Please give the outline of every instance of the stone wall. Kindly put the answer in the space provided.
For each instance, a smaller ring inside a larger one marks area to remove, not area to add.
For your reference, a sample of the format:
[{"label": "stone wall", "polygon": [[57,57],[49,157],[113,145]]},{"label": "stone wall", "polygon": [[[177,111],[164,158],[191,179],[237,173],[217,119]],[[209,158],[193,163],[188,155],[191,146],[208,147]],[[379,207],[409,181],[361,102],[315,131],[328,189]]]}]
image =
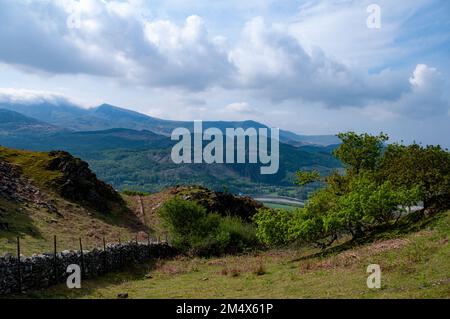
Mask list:
[{"label": "stone wall", "polygon": [[81,267],[82,275],[82,280],[99,276],[108,272],[119,270],[130,265],[142,263],[150,260],[154,258],[167,258],[175,255],[174,249],[167,244],[145,243],[128,242],[120,244],[107,244],[106,250],[100,249],[94,249],[90,251],[83,251],[83,255],[80,251],[65,251],[56,254],[56,259],[54,254],[46,254],[34,255],[31,257],[21,257],[19,265],[17,257],[10,254],[0,257],[0,295],[5,294],[18,293],[21,287],[22,291],[26,291],[42,289],[58,283],[64,283],[70,274],[66,272],[68,266],[75,263]]}]

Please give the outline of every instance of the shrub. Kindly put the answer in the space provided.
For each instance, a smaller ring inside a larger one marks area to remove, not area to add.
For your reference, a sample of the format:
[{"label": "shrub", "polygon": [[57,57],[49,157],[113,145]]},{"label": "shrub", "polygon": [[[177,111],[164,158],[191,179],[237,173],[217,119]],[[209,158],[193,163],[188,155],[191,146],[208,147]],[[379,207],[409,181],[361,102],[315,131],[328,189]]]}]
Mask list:
[{"label": "shrub", "polygon": [[288,237],[290,225],[293,219],[293,213],[289,212],[285,210],[280,210],[270,209],[265,208],[259,210],[257,214],[253,217],[253,221],[257,224],[256,237],[263,243],[267,245],[274,246],[280,246],[285,244],[289,241]]},{"label": "shrub", "polygon": [[179,198],[174,198],[165,202],[165,203],[160,210],[160,215],[162,218],[164,223],[168,230],[172,240],[172,244],[177,248],[183,250],[188,250],[195,247],[203,245],[205,241],[211,240],[214,236],[214,234],[220,223],[220,216],[216,214],[208,214],[205,208],[194,202],[183,200]]},{"label": "shrub", "polygon": [[229,216],[223,217],[216,213],[209,212],[202,206],[196,202],[186,200],[176,197],[167,201],[160,210],[160,214],[169,232],[172,239],[172,244],[177,248],[183,251],[198,255],[216,255],[231,252],[240,252],[258,244],[255,227],[236,216]]},{"label": "shrub", "polygon": [[242,251],[250,247],[255,247],[258,243],[258,239],[256,236],[256,231],[255,226],[249,223],[245,222],[240,218],[236,216],[226,216],[221,219],[219,226],[218,232],[216,237],[221,247],[225,249],[229,248],[233,249],[237,251]]}]

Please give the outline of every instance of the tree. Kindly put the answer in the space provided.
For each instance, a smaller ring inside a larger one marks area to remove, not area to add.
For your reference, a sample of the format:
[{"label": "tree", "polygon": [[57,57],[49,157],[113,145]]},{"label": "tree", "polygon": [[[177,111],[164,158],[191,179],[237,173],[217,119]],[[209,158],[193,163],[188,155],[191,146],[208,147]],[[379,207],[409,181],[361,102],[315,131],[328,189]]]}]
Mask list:
[{"label": "tree", "polygon": [[407,146],[396,144],[392,144],[387,147],[380,164],[379,175],[379,179],[388,180],[398,187],[411,188],[417,185],[421,188],[424,205],[426,209],[442,210],[450,207],[450,153],[439,146],[429,146],[423,147],[415,143]]},{"label": "tree", "polygon": [[293,218],[293,213],[289,212],[285,210],[279,210],[269,209],[263,208],[258,211],[258,213],[253,216],[253,220],[257,226],[256,234],[259,240],[263,243],[267,245],[274,246],[278,246],[286,244],[289,242],[289,228]]},{"label": "tree", "polygon": [[362,169],[370,170],[374,170],[379,162],[385,142],[388,140],[388,136],[383,133],[381,133],[377,136],[370,135],[366,133],[362,134],[358,134],[354,132],[349,132],[345,133],[339,133],[338,136],[342,142],[337,149],[334,150],[333,155],[346,165],[352,174],[353,173],[358,174]]},{"label": "tree", "polygon": [[296,172],[296,184],[302,186],[304,186],[310,183],[317,181],[321,179],[321,175],[320,174],[317,170],[312,170],[314,171],[300,171]]},{"label": "tree", "polygon": [[350,234],[354,239],[363,236],[378,226],[395,225],[404,212],[422,198],[426,208],[432,207],[438,211],[450,207],[450,153],[439,146],[422,147],[416,144],[408,146],[394,144],[384,147],[388,137],[382,133],[376,136],[351,132],[338,134],[343,143],[335,150],[334,155],[348,167],[344,175],[335,170],[328,176],[323,178],[315,171],[297,173],[297,184],[304,185],[318,180],[325,181],[326,186],[315,193],[309,198],[304,207],[290,214],[279,211],[273,215],[268,211],[259,215],[256,222],[258,226],[257,232],[266,243],[281,243],[298,241],[314,243],[325,249],[341,236]]}]

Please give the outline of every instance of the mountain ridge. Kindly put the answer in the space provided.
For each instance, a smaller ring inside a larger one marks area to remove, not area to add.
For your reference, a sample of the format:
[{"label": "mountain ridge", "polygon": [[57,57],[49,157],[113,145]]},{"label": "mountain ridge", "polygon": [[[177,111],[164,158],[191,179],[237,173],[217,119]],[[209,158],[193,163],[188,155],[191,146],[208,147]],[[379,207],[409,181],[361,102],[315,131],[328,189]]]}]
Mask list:
[{"label": "mountain ridge", "polygon": [[[68,130],[81,131],[85,131],[104,130],[116,128],[123,128],[143,130],[149,130],[159,134],[169,136],[173,130],[178,127],[184,127],[193,130],[193,121],[178,121],[162,119],[157,118],[134,111],[104,103],[98,106],[86,109],[77,106],[73,104],[62,104],[40,103],[34,104],[0,103],[0,109],[5,109],[17,112],[24,115]],[[339,143],[338,138],[333,135],[301,135],[285,130],[280,130],[280,141],[297,145],[317,145],[326,146]],[[270,128],[266,125],[253,120],[235,121],[212,121],[208,120],[203,122],[204,129],[211,127],[216,127],[220,129],[241,127],[245,129],[250,127],[259,128]]]}]

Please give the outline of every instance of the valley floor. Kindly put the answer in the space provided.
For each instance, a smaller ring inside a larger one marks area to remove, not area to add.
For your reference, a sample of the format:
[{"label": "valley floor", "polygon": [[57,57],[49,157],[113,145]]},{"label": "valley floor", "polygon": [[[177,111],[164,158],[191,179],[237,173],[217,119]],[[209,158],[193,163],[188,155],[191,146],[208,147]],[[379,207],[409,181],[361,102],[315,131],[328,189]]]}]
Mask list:
[{"label": "valley floor", "polygon": [[[80,290],[70,290],[62,285],[43,291],[31,293],[23,297],[32,298],[117,298],[118,293],[128,293],[130,298],[450,298],[450,212],[442,214],[438,220],[418,232],[402,236],[386,237],[377,241],[320,257],[316,255],[317,251],[309,249],[274,250],[238,256],[230,256],[219,258],[193,258],[181,257],[167,261],[159,261],[120,273],[110,274],[102,278],[83,282]],[[367,276],[366,269],[369,264],[379,264],[381,268],[381,289],[369,289],[366,284]]]}]

